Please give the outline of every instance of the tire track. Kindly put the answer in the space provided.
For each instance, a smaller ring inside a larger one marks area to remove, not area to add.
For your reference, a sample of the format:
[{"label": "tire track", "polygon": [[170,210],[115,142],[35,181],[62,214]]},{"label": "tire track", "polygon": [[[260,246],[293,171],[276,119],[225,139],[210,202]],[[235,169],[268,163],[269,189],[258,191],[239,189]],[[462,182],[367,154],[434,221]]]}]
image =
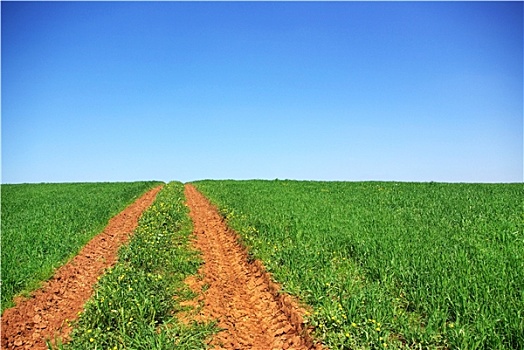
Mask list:
[{"label": "tire track", "polygon": [[15,299],[16,306],[5,310],[1,318],[1,349],[47,349],[46,340],[54,341],[57,337],[67,341],[71,328],[67,322],[75,319],[85,303],[93,293],[93,286],[107,267],[114,265],[117,259],[117,252],[121,245],[127,241],[130,235],[138,225],[138,221],[144,210],[152,204],[162,186],[158,186],[144,194],[133,203],[111,219],[104,230],[85,245],[73,259],[58,269],[50,280],[46,281],[41,288],[33,292],[30,298],[19,298]]},{"label": "tire track", "polygon": [[209,343],[215,349],[313,349],[313,343],[303,325],[302,312],[296,303],[288,296],[278,294],[278,286],[273,283],[260,262],[248,262],[246,251],[238,243],[236,234],[228,228],[216,210],[203,195],[198,192],[193,185],[186,185],[185,193],[194,227],[195,240],[193,245],[202,252],[204,263],[200,270],[203,280],[192,278],[186,280],[190,287],[200,295],[199,301],[202,305],[198,318],[202,320],[218,320],[218,326],[222,329]]}]

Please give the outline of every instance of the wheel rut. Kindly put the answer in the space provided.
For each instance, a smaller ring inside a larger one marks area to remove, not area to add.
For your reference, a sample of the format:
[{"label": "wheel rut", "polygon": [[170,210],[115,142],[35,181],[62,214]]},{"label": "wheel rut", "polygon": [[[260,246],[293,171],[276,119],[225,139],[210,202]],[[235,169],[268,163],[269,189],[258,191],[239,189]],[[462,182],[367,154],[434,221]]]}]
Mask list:
[{"label": "wheel rut", "polygon": [[274,283],[259,261],[249,261],[246,251],[238,242],[236,233],[229,229],[215,208],[193,185],[187,184],[185,188],[186,199],[194,226],[194,246],[201,251],[204,262],[199,272],[201,279],[189,278],[186,282],[199,296],[200,309],[195,317],[200,320],[217,320],[220,331],[209,341],[213,349],[303,349],[320,348],[320,345],[314,345],[303,322],[302,316],[304,312],[292,298],[278,292],[279,287]]},{"label": "wheel rut", "polygon": [[93,293],[93,287],[99,277],[107,267],[114,265],[117,259],[117,252],[120,246],[127,241],[130,235],[138,225],[138,221],[144,210],[152,204],[162,186],[158,186],[144,194],[133,203],[111,219],[103,231],[86,244],[73,259],[58,269],[50,280],[46,281],[41,288],[33,292],[30,298],[19,297],[15,299],[15,306],[5,310],[1,318],[1,349],[47,349],[46,341],[61,338],[63,342],[67,341],[71,328],[67,322],[76,319],[84,304]]}]

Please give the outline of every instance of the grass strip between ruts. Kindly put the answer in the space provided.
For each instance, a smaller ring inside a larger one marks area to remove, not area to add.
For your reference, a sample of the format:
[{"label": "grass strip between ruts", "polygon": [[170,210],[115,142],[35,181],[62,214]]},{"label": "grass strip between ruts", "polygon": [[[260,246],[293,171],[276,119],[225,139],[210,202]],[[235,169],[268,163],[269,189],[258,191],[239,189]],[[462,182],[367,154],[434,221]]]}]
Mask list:
[{"label": "grass strip between ruts", "polygon": [[206,347],[205,339],[215,331],[215,324],[193,323],[186,325],[177,320],[176,313],[183,310],[179,303],[192,297],[192,293],[183,281],[188,275],[196,274],[201,261],[198,253],[188,246],[192,227],[187,208],[184,204],[183,183],[171,182],[162,189],[152,206],[141,217],[138,227],[129,244],[119,250],[119,262],[102,276],[95,287],[95,294],[86,304],[78,319],[74,324],[70,342],[57,347],[64,349],[174,349],[201,349]]}]

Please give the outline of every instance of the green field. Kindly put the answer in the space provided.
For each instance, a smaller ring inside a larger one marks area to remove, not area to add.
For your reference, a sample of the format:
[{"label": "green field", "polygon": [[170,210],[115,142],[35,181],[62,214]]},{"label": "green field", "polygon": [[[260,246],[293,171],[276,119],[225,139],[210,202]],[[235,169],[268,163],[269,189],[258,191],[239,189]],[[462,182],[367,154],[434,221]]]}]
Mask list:
[{"label": "green field", "polygon": [[313,308],[307,320],[316,328],[315,335],[332,349],[430,348],[435,349],[524,349],[524,184],[451,184],[429,183],[265,181],[248,181],[198,181],[193,184],[217,205],[228,222],[241,236],[253,256],[264,261],[266,267],[283,286],[284,290],[296,295]]},{"label": "green field", "polygon": [[192,225],[184,201],[183,184],[179,182],[171,182],[162,189],[152,206],[145,211],[140,220],[139,225],[129,243],[119,250],[119,262],[103,275],[95,287],[95,294],[86,304],[79,318],[75,323],[71,342],[60,348],[71,349],[164,349],[204,349],[206,337],[215,331],[214,324],[193,323],[189,325],[181,324],[175,316],[182,308],[179,303],[194,296],[183,281],[189,274],[196,274],[201,261],[199,254],[189,247],[189,238],[192,231]]},{"label": "green field", "polygon": [[73,183],[51,184],[5,184],[1,186],[1,274],[2,278],[1,291],[2,310],[12,305],[12,298],[17,294],[30,291],[38,287],[40,282],[49,278],[55,269],[77,253],[93,236],[102,231],[110,218],[118,213],[149,189],[161,183],[158,182],[133,182],[131,183]]},{"label": "green field", "polygon": [[[285,291],[297,296],[311,308],[306,320],[315,328],[315,337],[332,349],[420,348],[425,349],[524,349],[524,184],[452,184],[430,183],[269,181],[218,181],[206,180],[193,183],[218,206],[230,225],[239,233],[253,257],[261,259]],[[180,302],[192,296],[182,282],[187,275],[195,273],[200,263],[198,255],[186,246],[192,226],[184,203],[183,183],[172,182],[160,192],[154,204],[145,212],[131,241],[120,250],[118,264],[103,276],[95,288],[95,294],[74,326],[73,341],[65,346],[69,349],[114,348],[138,348],[167,349],[176,344],[177,348],[202,349],[205,338],[216,330],[213,324],[182,325],[176,318]],[[7,306],[15,294],[29,291],[51,276],[53,270],[78,252],[81,247],[107,224],[108,220],[157,182],[111,183],[2,185],[2,310]]]}]

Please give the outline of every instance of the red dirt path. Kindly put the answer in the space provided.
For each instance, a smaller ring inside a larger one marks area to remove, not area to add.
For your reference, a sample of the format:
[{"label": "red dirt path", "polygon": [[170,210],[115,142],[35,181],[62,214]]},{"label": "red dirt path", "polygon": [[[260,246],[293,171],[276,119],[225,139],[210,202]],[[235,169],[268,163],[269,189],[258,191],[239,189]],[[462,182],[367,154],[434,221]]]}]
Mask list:
[{"label": "red dirt path", "polygon": [[193,277],[186,280],[190,287],[200,295],[198,302],[204,304],[196,318],[200,320],[218,320],[218,325],[222,330],[209,343],[215,349],[258,349],[262,350],[279,349],[321,349],[320,345],[315,345],[309,335],[301,316],[304,312],[291,297],[279,293],[279,287],[272,280],[259,261],[249,262],[245,249],[238,243],[236,233],[230,230],[210,202],[191,185],[186,185],[185,193],[194,227],[195,240],[193,245],[202,252],[204,263],[199,272],[204,278],[200,281]]},{"label": "red dirt path", "polygon": [[145,209],[151,205],[162,186],[159,186],[145,194],[117,215],[110,220],[103,232],[96,236],[69,262],[57,270],[54,276],[28,298],[19,298],[15,300],[16,306],[5,310],[1,318],[1,349],[46,349],[46,339],[60,338],[66,341],[71,330],[66,320],[74,320],[82,309],[85,302],[89,299],[93,292],[93,286],[106,268],[115,264],[119,247],[128,240],[129,236],[138,225],[138,220]]}]

